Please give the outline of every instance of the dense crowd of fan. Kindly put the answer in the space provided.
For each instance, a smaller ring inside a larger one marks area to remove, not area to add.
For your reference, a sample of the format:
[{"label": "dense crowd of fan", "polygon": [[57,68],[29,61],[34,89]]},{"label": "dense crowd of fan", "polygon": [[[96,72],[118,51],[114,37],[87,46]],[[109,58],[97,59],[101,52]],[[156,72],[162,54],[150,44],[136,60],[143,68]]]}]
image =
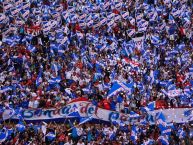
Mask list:
[{"label": "dense crowd of fan", "polygon": [[[64,123],[51,123],[47,124],[43,122],[39,124],[27,124],[25,131],[17,131],[15,124],[9,123],[5,124],[4,127],[7,127],[9,132],[9,138],[3,143],[7,145],[12,144],[17,144],[28,145],[26,144],[35,145],[51,144],[64,145],[73,145],[71,144],[84,145],[86,144],[91,145],[100,145],[98,144],[107,145],[113,144],[118,145],[132,145],[136,144],[141,145],[164,145],[169,144],[174,145],[172,144],[181,145],[189,145],[193,143],[193,132],[192,128],[189,124],[179,125],[175,124],[172,130],[169,141],[167,141],[160,137],[160,132],[159,128],[155,125],[148,125],[150,124],[142,125],[137,126],[138,133],[134,142],[132,135],[132,129],[133,125],[116,125],[111,124],[107,125],[102,123],[99,124],[87,123],[76,127],[77,132],[70,128],[72,123],[69,120]],[[51,137],[46,134],[53,132],[55,133],[55,137]],[[78,125],[76,122],[74,125]]]},{"label": "dense crowd of fan", "polygon": [[[155,101],[162,101],[165,107],[193,107],[193,59],[192,16],[192,5],[191,0],[120,0],[115,1],[91,0],[64,0],[60,1],[46,0],[25,0],[21,1],[13,0],[6,0],[0,3],[0,42],[0,107],[2,110],[6,107],[17,108],[21,107],[25,109],[31,108],[35,109],[40,108],[60,108],[74,99],[81,98],[92,101],[94,105],[110,110],[126,112],[130,111],[139,111],[140,107],[145,106],[150,102]],[[11,135],[5,144],[15,144],[16,140],[20,144],[27,144],[27,140],[34,144],[65,144],[71,144],[76,142],[79,145],[88,143],[93,144],[132,144],[129,138],[129,133],[131,133],[131,126],[127,125],[124,131],[118,126],[110,126],[87,124],[80,127],[80,131],[78,136],[72,136],[73,132],[69,131],[65,125],[51,124],[47,127],[56,131],[56,138],[50,142],[45,138],[43,133],[37,129],[32,129],[29,124],[25,131]],[[146,126],[138,126],[139,132],[136,144],[144,144],[151,141],[159,145],[159,130],[157,126]],[[188,125],[187,124],[182,127],[186,135],[181,138],[176,133],[179,129],[173,129],[169,139],[170,144],[191,144]],[[116,82],[127,84],[132,84],[130,92],[123,90],[111,95],[109,93]],[[112,133],[117,133],[113,139],[109,137]],[[136,43],[136,38],[140,38],[140,43]],[[11,124],[6,127],[15,127]]]}]

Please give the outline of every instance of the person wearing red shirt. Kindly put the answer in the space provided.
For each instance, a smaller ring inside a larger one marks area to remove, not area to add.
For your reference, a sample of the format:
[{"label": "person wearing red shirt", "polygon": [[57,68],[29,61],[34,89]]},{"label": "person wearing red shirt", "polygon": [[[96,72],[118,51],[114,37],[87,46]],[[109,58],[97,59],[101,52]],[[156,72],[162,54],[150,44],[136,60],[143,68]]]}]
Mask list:
[{"label": "person wearing red shirt", "polygon": [[110,110],[110,104],[108,100],[106,99],[104,99],[103,102],[104,109]]},{"label": "person wearing red shirt", "polygon": [[74,29],[75,33],[78,32],[82,32],[81,28],[78,23],[76,23]]}]

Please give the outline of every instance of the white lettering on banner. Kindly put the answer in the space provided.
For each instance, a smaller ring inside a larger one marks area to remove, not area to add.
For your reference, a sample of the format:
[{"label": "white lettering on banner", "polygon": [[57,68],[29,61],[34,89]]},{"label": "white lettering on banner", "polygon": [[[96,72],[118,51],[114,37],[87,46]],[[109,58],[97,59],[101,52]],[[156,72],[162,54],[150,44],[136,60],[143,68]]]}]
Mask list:
[{"label": "white lettering on banner", "polygon": [[[30,121],[37,120],[43,120],[58,119],[67,118],[69,113],[73,111],[74,106],[76,106],[78,111],[82,118],[83,117],[91,116],[95,119],[97,119],[105,121],[122,121],[120,120],[127,122],[137,122],[137,118],[134,117],[127,114],[125,114],[118,112],[107,110],[94,106],[91,102],[87,101],[78,101],[66,105],[59,109],[40,109],[34,110],[30,109],[24,110],[23,115],[24,120]],[[172,122],[181,123],[191,121],[193,120],[193,117],[192,108],[177,108],[173,109],[170,109],[158,110],[147,112],[155,118],[156,114],[156,113],[161,112],[165,115],[167,123],[168,122]],[[18,117],[12,117],[16,119]]]}]

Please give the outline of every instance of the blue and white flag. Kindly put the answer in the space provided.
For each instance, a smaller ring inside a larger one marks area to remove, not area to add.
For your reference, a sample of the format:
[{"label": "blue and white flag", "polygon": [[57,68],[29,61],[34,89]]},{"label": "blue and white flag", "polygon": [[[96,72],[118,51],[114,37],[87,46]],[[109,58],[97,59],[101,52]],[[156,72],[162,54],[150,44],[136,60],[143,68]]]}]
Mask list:
[{"label": "blue and white flag", "polygon": [[178,131],[177,136],[179,136],[180,139],[184,139],[186,136],[186,132],[182,129],[184,128],[180,128]]},{"label": "blue and white flag", "polygon": [[72,23],[76,23],[78,20],[78,15],[76,14],[71,14],[69,17],[69,18]]},{"label": "blue and white flag", "polygon": [[48,79],[49,84],[53,87],[57,87],[61,80],[61,77],[59,76],[55,77],[54,77],[49,80]]},{"label": "blue and white flag", "polygon": [[124,19],[129,19],[129,12],[125,11],[123,11],[122,10],[121,15],[123,18]]},{"label": "blue and white flag", "polygon": [[130,111],[129,113],[129,117],[132,118],[139,118],[141,116],[139,114],[133,111]]},{"label": "blue and white flag", "polygon": [[20,132],[24,132],[26,128],[26,127],[23,122],[20,121],[16,126],[17,130]]},{"label": "blue and white flag", "polygon": [[7,130],[8,129],[4,128],[0,130],[0,143],[2,143],[6,140],[8,135]]},{"label": "blue and white flag", "polygon": [[164,128],[167,126],[166,119],[163,113],[162,112],[158,112],[156,115],[157,122],[158,126],[160,129],[161,131],[163,127]]},{"label": "blue and white flag", "polygon": [[16,6],[24,2],[22,1],[24,0],[14,0],[14,2]]},{"label": "blue and white flag", "polygon": [[108,0],[107,2],[103,3],[100,4],[101,8],[102,9],[107,10],[111,4]]},{"label": "blue and white flag", "polygon": [[138,139],[137,134],[137,128],[134,124],[131,129],[131,135],[130,139],[134,142]]},{"label": "blue and white flag", "polygon": [[116,137],[116,133],[113,131],[109,136],[110,141],[111,140],[114,140]]},{"label": "blue and white flag", "polygon": [[192,64],[189,68],[189,74],[192,75],[193,75],[193,66]]},{"label": "blue and white flag", "polygon": [[124,91],[128,92],[129,95],[132,91],[133,85],[133,83],[129,84],[127,84],[119,82],[115,82],[112,86],[112,87],[108,93],[107,97],[109,97],[107,98],[114,96],[112,95],[116,95],[118,92],[122,91]]},{"label": "blue and white flag", "polygon": [[70,117],[79,117],[77,118],[81,117],[79,113],[78,108],[75,104],[72,108],[72,112],[67,115]]},{"label": "blue and white flag", "polygon": [[30,3],[28,2],[23,2],[22,5],[23,3],[22,9],[25,10],[29,10],[30,8]]},{"label": "blue and white flag", "polygon": [[138,25],[138,31],[141,32],[142,32],[146,31],[147,27],[148,27],[149,23],[148,21],[143,20],[139,22]]},{"label": "blue and white flag", "polygon": [[72,13],[75,12],[75,7],[73,6],[68,6],[68,13]]},{"label": "blue and white flag", "polygon": [[170,13],[169,16],[169,23],[171,24],[175,24],[175,21],[172,15]]},{"label": "blue and white flag", "polygon": [[119,22],[117,21],[121,21],[121,15],[115,14],[114,21]]},{"label": "blue and white flag", "polygon": [[115,16],[115,13],[110,12],[108,13],[107,14],[107,19],[109,20],[113,20]]},{"label": "blue and white flag", "polygon": [[81,117],[80,120],[79,125],[86,123],[92,120],[93,117],[91,116],[89,117]]},{"label": "blue and white flag", "polygon": [[154,101],[152,102],[150,102],[146,107],[142,107],[142,110],[149,111],[154,111],[156,106],[156,102]]},{"label": "blue and white flag", "polygon": [[21,10],[20,12],[22,17],[23,17],[23,18],[25,21],[28,17],[30,13],[30,11],[28,10]]},{"label": "blue and white flag", "polygon": [[6,19],[6,17],[4,13],[0,13],[0,24],[4,23]]},{"label": "blue and white flag", "polygon": [[140,49],[138,50],[143,50],[144,48],[144,36],[140,36],[142,37],[136,37],[131,39],[133,40],[135,44],[135,48]]},{"label": "blue and white flag", "polygon": [[115,2],[114,5],[116,9],[121,9],[122,7],[122,2]]},{"label": "blue and white flag", "polygon": [[171,129],[166,122],[166,119],[163,113],[162,112],[158,112],[156,115],[157,121],[158,122],[156,122],[160,130],[162,135],[170,135],[171,133]]},{"label": "blue and white flag", "polygon": [[56,4],[55,9],[57,12],[62,12],[63,8],[63,6],[61,5],[57,5]]},{"label": "blue and white flag", "polygon": [[169,145],[169,143],[168,139],[164,136],[159,136],[158,139],[162,144],[163,145]]},{"label": "blue and white flag", "polygon": [[46,137],[49,141],[53,141],[56,137],[55,133],[53,132],[49,132],[46,136]]},{"label": "blue and white flag", "polygon": [[42,82],[42,78],[43,70],[44,69],[40,68],[39,73],[36,79],[36,84],[37,88]]},{"label": "blue and white flag", "polygon": [[135,33],[136,32],[135,29],[131,29],[127,30],[127,33],[129,37],[132,37]]},{"label": "blue and white flag", "polygon": [[6,4],[4,1],[3,5],[3,9],[4,7],[5,12],[9,12],[13,6],[13,4],[8,2]]},{"label": "blue and white flag", "polygon": [[102,25],[106,25],[107,23],[107,18],[103,17],[101,18],[100,19],[100,24]]},{"label": "blue and white flag", "polygon": [[84,21],[86,18],[87,16],[84,12],[82,15],[81,13],[78,17],[79,21]]},{"label": "blue and white flag", "polygon": [[30,44],[29,44],[27,48],[27,51],[28,49],[31,53],[35,54],[33,53],[36,53],[36,47]]},{"label": "blue and white flag", "polygon": [[5,93],[3,92],[11,91],[13,89],[12,86],[5,86],[0,89],[0,93]]},{"label": "blue and white flag", "polygon": [[184,116],[189,118],[188,119],[188,120],[192,120],[193,118],[193,109],[189,109],[184,111]]},{"label": "blue and white flag", "polygon": [[12,9],[11,7],[11,12],[12,16],[17,16],[21,9],[22,8],[13,7]]},{"label": "blue and white flag", "polygon": [[15,115],[15,113],[14,109],[13,109],[10,107],[9,107],[5,110],[4,111],[2,116],[3,120],[5,120],[9,119]]},{"label": "blue and white flag", "polygon": [[151,43],[155,45],[159,45],[159,44],[161,41],[159,36],[154,36],[156,35],[152,36],[151,37]]},{"label": "blue and white flag", "polygon": [[18,117],[17,118],[21,121],[23,121],[23,115],[22,117],[23,109],[20,107],[15,109],[14,110],[15,113],[13,114]]}]

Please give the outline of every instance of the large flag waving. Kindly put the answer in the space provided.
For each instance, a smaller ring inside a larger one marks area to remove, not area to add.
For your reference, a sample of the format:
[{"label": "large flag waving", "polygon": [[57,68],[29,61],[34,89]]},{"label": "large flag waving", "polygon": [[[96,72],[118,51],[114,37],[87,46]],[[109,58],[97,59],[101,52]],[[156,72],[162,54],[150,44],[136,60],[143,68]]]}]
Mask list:
[{"label": "large flag waving", "polygon": [[120,82],[115,82],[112,86],[112,87],[108,93],[107,98],[108,96],[108,98],[113,96],[114,95],[119,94],[117,93],[121,91],[125,91],[130,94],[131,94],[133,86],[133,83],[128,84]]}]

